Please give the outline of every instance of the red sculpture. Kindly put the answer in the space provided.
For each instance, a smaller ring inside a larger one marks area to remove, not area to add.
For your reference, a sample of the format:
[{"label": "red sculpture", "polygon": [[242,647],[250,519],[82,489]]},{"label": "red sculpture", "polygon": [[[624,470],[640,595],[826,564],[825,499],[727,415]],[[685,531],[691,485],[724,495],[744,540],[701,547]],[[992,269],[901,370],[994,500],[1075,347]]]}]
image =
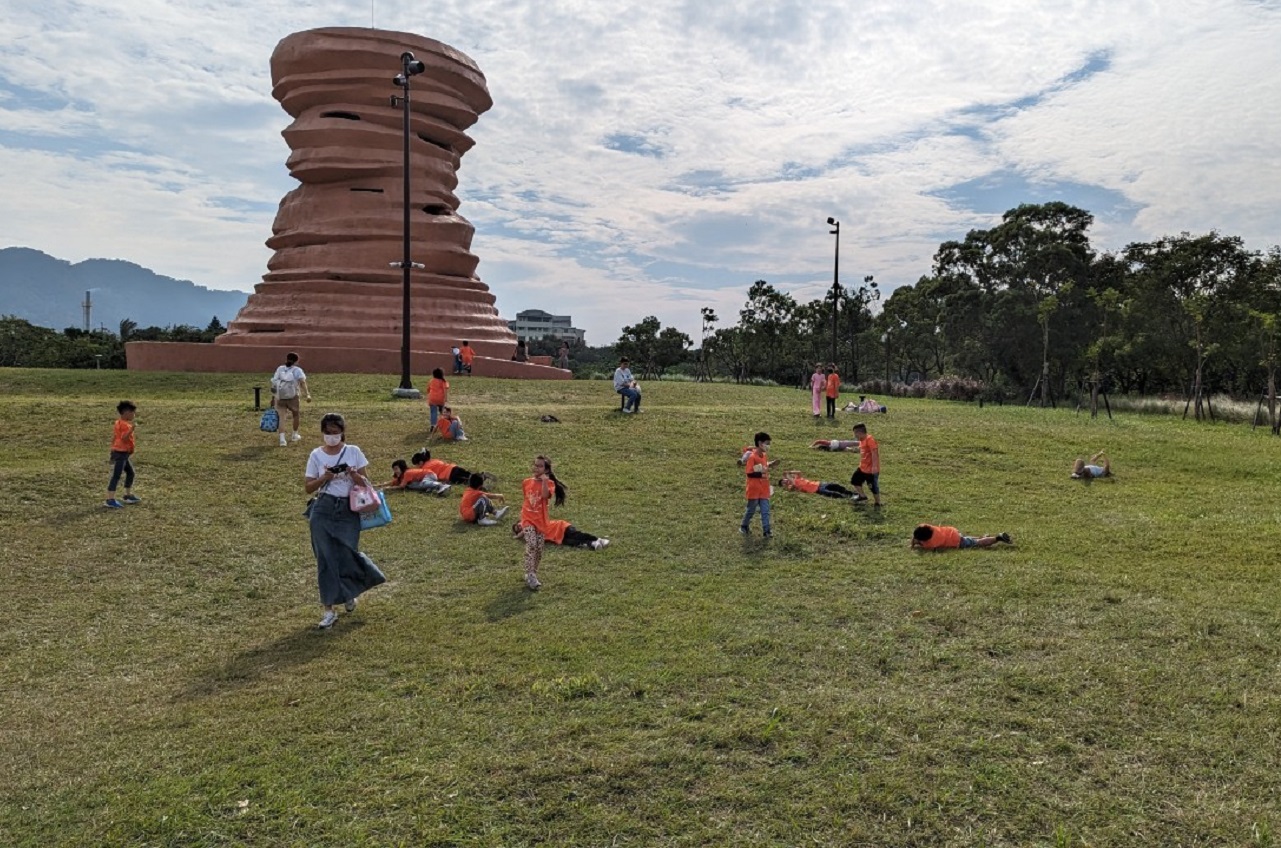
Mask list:
[{"label": "red sculpture", "polygon": [[410,155],[411,258],[426,268],[411,271],[411,353],[415,373],[453,365],[449,350],[466,338],[478,352],[476,373],[500,376],[568,377],[561,370],[510,361],[517,339],[497,313],[494,296],[475,274],[478,260],[470,251],[474,227],[458,213],[457,172],[462,155],[475,144],[465,132],[492,103],[483,74],[470,58],[438,41],[411,34],[359,28],[322,28],[291,34],[279,42],[271,58],[273,94],[295,121],[282,133],[291,150],[287,166],[301,185],[282,198],[267,246],[276,251],[245,307],[212,346],[141,343],[128,345],[129,367],[144,370],[271,370],[287,350],[298,351],[309,370],[399,374],[402,333],[403,273],[398,265],[403,252],[403,107],[391,103],[402,52],[411,51],[426,69],[412,78]]}]

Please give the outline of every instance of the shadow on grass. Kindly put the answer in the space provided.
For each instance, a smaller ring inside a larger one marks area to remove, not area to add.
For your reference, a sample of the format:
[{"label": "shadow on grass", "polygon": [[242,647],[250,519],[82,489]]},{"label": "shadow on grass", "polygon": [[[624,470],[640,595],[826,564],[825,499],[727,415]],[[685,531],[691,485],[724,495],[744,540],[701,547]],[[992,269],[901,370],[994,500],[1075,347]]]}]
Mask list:
[{"label": "shadow on grass", "polygon": [[243,651],[220,666],[194,679],[172,699],[176,702],[204,698],[252,685],[265,676],[307,663],[329,651],[335,642],[363,628],[364,623],[362,619],[343,616],[330,630],[321,630],[313,626],[304,629],[292,631],[269,643]]},{"label": "shadow on grass", "polygon": [[[40,519],[39,523],[46,526],[61,527],[80,523],[96,515],[118,512],[119,510],[110,509],[104,505],[103,500],[99,500],[93,505],[64,511],[57,513],[45,515]],[[136,510],[137,506],[128,508]]]},{"label": "shadow on grass", "polygon": [[523,614],[530,609],[534,594],[521,584],[514,583],[511,587],[495,597],[486,605],[485,610],[487,622],[495,623],[517,615]]},{"label": "shadow on grass", "polygon": [[260,461],[275,451],[281,450],[278,442],[273,441],[269,444],[253,445],[246,445],[237,450],[224,453],[220,458],[223,462],[239,462]]}]

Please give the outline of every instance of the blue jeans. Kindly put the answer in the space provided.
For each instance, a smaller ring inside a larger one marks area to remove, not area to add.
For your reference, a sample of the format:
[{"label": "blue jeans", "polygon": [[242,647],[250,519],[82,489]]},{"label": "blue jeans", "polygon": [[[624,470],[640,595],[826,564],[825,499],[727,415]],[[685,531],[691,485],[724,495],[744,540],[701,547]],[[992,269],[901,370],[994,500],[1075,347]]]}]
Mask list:
[{"label": "blue jeans", "polygon": [[624,399],[624,408],[630,408],[635,411],[639,409],[640,397],[640,392],[633,388],[623,388],[618,390],[618,393],[622,395]]},{"label": "blue jeans", "polygon": [[763,531],[766,536],[771,535],[770,501],[767,497],[759,499],[748,499],[746,511],[740,526],[742,530],[746,531],[750,529],[750,522],[759,507]]},{"label": "blue jeans", "polygon": [[430,409],[430,424],[432,428],[435,428],[440,414],[443,410],[443,406],[431,404],[433,405],[429,405]]},{"label": "blue jeans", "polygon": [[108,492],[115,493],[123,473],[126,490],[131,489],[134,481],[135,472],[130,460],[131,455],[125,452],[117,451],[111,451],[110,459],[113,465],[113,471],[108,488]]}]

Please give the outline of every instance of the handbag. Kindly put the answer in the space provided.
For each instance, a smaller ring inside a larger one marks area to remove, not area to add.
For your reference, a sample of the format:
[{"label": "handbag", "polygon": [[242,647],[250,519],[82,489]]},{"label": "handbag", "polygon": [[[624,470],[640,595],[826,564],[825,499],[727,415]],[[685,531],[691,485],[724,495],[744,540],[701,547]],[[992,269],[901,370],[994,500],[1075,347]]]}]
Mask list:
[{"label": "handbag", "polygon": [[349,507],[352,511],[362,515],[376,511],[383,500],[376,489],[366,483],[357,483],[351,487],[349,495]]},{"label": "handbag", "polygon": [[260,430],[271,433],[277,432],[279,427],[279,415],[277,411],[274,407],[268,407],[263,413],[260,420]]},{"label": "handbag", "polygon": [[382,492],[379,492],[380,500],[378,508],[373,511],[361,514],[360,518],[361,530],[369,530],[392,523],[392,514],[386,499]]}]

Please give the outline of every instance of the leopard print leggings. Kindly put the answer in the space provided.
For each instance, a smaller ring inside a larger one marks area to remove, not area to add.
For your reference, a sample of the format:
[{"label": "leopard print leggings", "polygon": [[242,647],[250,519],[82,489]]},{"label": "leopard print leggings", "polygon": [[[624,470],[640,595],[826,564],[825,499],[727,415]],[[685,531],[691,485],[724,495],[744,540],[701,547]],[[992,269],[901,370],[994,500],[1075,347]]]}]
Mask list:
[{"label": "leopard print leggings", "polygon": [[545,536],[532,526],[526,526],[522,529],[525,542],[525,555],[524,559],[525,573],[536,575],[543,551]]}]

